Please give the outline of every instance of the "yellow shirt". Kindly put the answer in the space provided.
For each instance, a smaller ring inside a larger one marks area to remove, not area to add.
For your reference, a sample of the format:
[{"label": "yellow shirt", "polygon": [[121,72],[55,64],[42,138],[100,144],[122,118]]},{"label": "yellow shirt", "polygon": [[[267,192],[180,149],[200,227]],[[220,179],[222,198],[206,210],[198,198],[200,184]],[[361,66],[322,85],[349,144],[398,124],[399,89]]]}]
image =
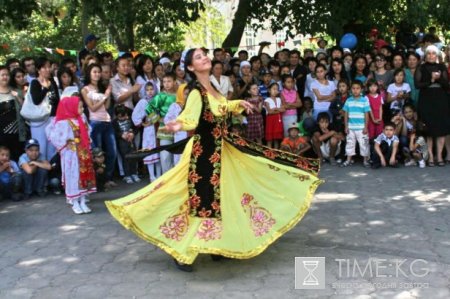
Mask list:
[{"label": "yellow shirt", "polygon": [[[183,125],[181,130],[186,131],[192,130],[197,127],[200,116],[202,109],[202,96],[198,90],[194,89],[189,95],[184,109],[181,114],[177,117],[177,121]],[[242,100],[238,100],[228,101],[222,94],[218,99],[208,93],[207,96],[212,113],[216,116],[220,116],[230,112],[237,114],[244,112],[244,108],[240,106]]]}]

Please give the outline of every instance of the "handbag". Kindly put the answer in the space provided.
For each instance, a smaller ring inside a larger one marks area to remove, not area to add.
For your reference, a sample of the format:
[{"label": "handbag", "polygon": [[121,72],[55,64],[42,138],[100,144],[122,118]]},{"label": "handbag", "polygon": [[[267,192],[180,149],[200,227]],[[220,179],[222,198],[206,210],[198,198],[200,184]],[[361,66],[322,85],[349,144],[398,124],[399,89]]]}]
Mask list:
[{"label": "handbag", "polygon": [[44,121],[48,119],[50,115],[52,107],[49,100],[48,95],[46,95],[42,102],[38,105],[35,105],[33,102],[31,93],[29,88],[25,96],[23,105],[20,111],[20,114],[25,120],[35,122]]}]

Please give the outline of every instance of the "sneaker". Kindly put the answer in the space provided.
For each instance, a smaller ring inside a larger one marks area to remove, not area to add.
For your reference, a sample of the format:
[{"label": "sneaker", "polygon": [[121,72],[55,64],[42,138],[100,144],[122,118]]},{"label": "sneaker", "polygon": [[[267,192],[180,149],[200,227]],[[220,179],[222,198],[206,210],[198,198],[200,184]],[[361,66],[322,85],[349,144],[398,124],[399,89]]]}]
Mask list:
[{"label": "sneaker", "polygon": [[420,160],[418,163],[420,168],[425,168],[426,166],[426,164],[424,160]]},{"label": "sneaker", "polygon": [[81,203],[80,203],[79,207],[80,207],[83,213],[90,213],[93,211],[86,205],[87,204],[83,202]]},{"label": "sneaker", "polygon": [[406,161],[404,165],[407,167],[414,166],[416,166],[416,162],[413,160],[409,160],[407,163]]},{"label": "sneaker", "polygon": [[137,176],[139,175],[133,174],[131,177],[134,182],[137,183],[141,182],[141,179]]},{"label": "sneaker", "polygon": [[128,184],[132,184],[134,183],[133,179],[129,176],[126,176],[122,179]]},{"label": "sneaker", "polygon": [[73,202],[72,209],[75,214],[79,215],[84,213],[80,206],[79,202],[75,200]]},{"label": "sneaker", "polygon": [[352,160],[349,161],[348,160],[344,161],[341,165],[340,163],[340,167],[347,167],[353,164]]},{"label": "sneaker", "polygon": [[53,194],[56,195],[60,195],[61,193],[62,192],[58,189],[54,189],[56,190],[53,190]]},{"label": "sneaker", "polygon": [[337,164],[341,164],[342,163],[342,159],[338,158],[336,161]]}]

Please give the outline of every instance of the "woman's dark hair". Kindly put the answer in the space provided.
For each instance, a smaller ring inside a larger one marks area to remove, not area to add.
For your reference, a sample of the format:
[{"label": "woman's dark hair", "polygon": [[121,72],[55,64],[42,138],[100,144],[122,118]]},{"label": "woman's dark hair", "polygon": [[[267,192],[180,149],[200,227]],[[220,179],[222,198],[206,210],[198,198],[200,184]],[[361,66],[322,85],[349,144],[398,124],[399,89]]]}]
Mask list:
[{"label": "woman's dark hair", "polygon": [[[97,67],[98,68],[100,69],[100,73],[102,70],[101,65],[96,63],[93,63],[88,66],[86,70],[85,78],[84,82],[86,86],[87,85],[91,83],[91,73],[92,69]],[[98,89],[100,93],[104,93],[106,91],[106,87],[103,85],[103,81],[101,80],[99,80],[97,84],[98,84]]]},{"label": "woman's dark hair", "polygon": [[405,58],[403,54],[399,52],[397,52],[393,54],[391,58],[391,62],[393,62],[394,58],[397,56],[401,57],[402,61],[402,66],[404,63],[404,59],[405,61],[404,57]]},{"label": "woman's dark hair", "polygon": [[359,55],[353,58],[351,69],[351,75],[352,79],[354,79],[356,75],[357,70],[356,69],[356,65],[357,61],[361,59],[364,60],[365,64],[365,68],[363,70],[363,75],[367,77],[369,75],[370,71],[369,65],[368,65],[366,57],[362,55]]},{"label": "woman's dark hair", "polygon": [[271,83],[268,87],[268,91],[269,90],[274,86],[276,85],[279,90],[279,86],[278,83],[274,82],[275,83]]},{"label": "woman's dark hair", "polygon": [[369,90],[370,86],[375,85],[377,86],[377,92],[379,92],[379,85],[377,80],[372,78],[373,79],[369,79],[366,84],[367,88],[367,93]]},{"label": "woman's dark hair", "polygon": [[247,88],[247,92],[249,92],[252,86],[256,85],[257,87],[258,85],[258,84],[253,82],[253,83],[248,84]]},{"label": "woman's dark hair", "polygon": [[[196,49],[197,48],[192,48],[190,49],[189,49],[185,56],[185,64],[184,62],[185,68],[185,72],[189,75],[192,80],[191,82],[194,84],[197,80],[196,76],[193,72],[188,69],[188,66],[191,66],[193,62],[193,56]],[[189,86],[192,88],[196,85],[192,85],[194,86]]]},{"label": "woman's dark hair", "polygon": [[5,64],[8,68],[12,65],[10,64],[17,63],[20,65],[20,60],[16,58],[9,58],[6,62]]},{"label": "woman's dark hair", "polygon": [[23,69],[19,67],[12,70],[10,74],[10,78],[9,83],[10,87],[14,88],[18,88],[17,84],[15,80],[15,76],[19,73],[22,73],[24,76],[26,73]]},{"label": "woman's dark hair", "polygon": [[293,80],[293,77],[289,74],[284,74],[281,76],[281,80],[283,84],[285,83],[287,79],[292,78]]},{"label": "woman's dark hair", "polygon": [[116,106],[115,105],[114,112],[116,116],[123,115],[130,115],[131,113],[131,109],[122,104],[120,104]]},{"label": "woman's dark hair", "polygon": [[58,69],[57,74],[57,78],[59,87],[62,88],[62,76],[65,74],[69,75],[71,79],[71,81],[69,85],[73,85],[74,83],[74,75],[70,69],[66,67],[62,66]]},{"label": "woman's dark hair", "polygon": [[334,80],[336,76],[332,66],[335,61],[341,65],[341,71],[339,74],[341,79],[347,78],[347,73],[346,75],[345,67],[343,63],[343,60],[339,58],[333,58],[331,62],[327,76],[328,80]]},{"label": "woman's dark hair", "polygon": [[409,59],[410,56],[414,56],[420,63],[421,58],[420,55],[415,52],[409,51],[405,56],[406,59]]},{"label": "woman's dark hair", "polygon": [[147,61],[150,60],[152,63],[152,70],[151,74],[154,79],[155,75],[155,71],[154,73],[155,65],[155,64],[152,58],[148,55],[145,55],[145,54],[141,56],[136,67],[136,71],[137,75],[143,77],[141,78],[145,79],[145,74],[143,68]]},{"label": "woman's dark hair", "polygon": [[213,61],[212,62],[212,70],[215,66],[215,65],[219,64],[222,65],[223,68],[223,63],[221,61],[215,60]]},{"label": "woman's dark hair", "polygon": [[404,69],[402,68],[398,68],[394,70],[393,76],[395,79],[395,75],[396,77],[399,73],[403,73],[404,76],[405,74]]},{"label": "woman's dark hair", "polygon": [[50,63],[50,60],[45,57],[38,57],[35,61],[35,66],[37,71],[38,71],[42,68],[48,63]]},{"label": "woman's dark hair", "polygon": [[323,64],[320,63],[316,65],[314,72],[318,72],[316,71],[320,68],[322,68],[326,71],[327,71],[327,67]]},{"label": "woman's dark hair", "polygon": [[259,56],[252,56],[250,59],[250,64],[253,65],[256,61],[260,61],[261,63],[261,60]]}]

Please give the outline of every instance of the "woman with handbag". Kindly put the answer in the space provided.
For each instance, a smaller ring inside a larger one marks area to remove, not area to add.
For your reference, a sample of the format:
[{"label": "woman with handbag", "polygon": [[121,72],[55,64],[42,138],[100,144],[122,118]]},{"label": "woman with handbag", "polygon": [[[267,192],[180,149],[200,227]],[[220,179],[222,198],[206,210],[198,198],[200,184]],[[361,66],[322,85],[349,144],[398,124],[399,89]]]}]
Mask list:
[{"label": "woman with handbag", "polygon": [[5,66],[0,66],[0,145],[7,146],[10,150],[12,160],[17,161],[21,153],[23,152],[24,144],[20,142],[19,133],[19,117],[17,112],[20,106],[17,92],[11,90],[9,83],[10,74],[8,68]]},{"label": "woman with handbag", "polygon": [[30,125],[32,138],[37,139],[40,145],[40,151],[46,160],[50,160],[56,152],[56,150],[52,144],[46,139],[45,129],[54,117],[59,103],[59,93],[57,84],[52,78],[50,61],[46,57],[41,57],[37,59],[35,64],[38,76],[30,84],[29,95],[33,105],[40,106],[45,105],[48,109],[41,109],[46,111],[41,113],[41,117],[37,116],[35,119],[28,119]]}]

